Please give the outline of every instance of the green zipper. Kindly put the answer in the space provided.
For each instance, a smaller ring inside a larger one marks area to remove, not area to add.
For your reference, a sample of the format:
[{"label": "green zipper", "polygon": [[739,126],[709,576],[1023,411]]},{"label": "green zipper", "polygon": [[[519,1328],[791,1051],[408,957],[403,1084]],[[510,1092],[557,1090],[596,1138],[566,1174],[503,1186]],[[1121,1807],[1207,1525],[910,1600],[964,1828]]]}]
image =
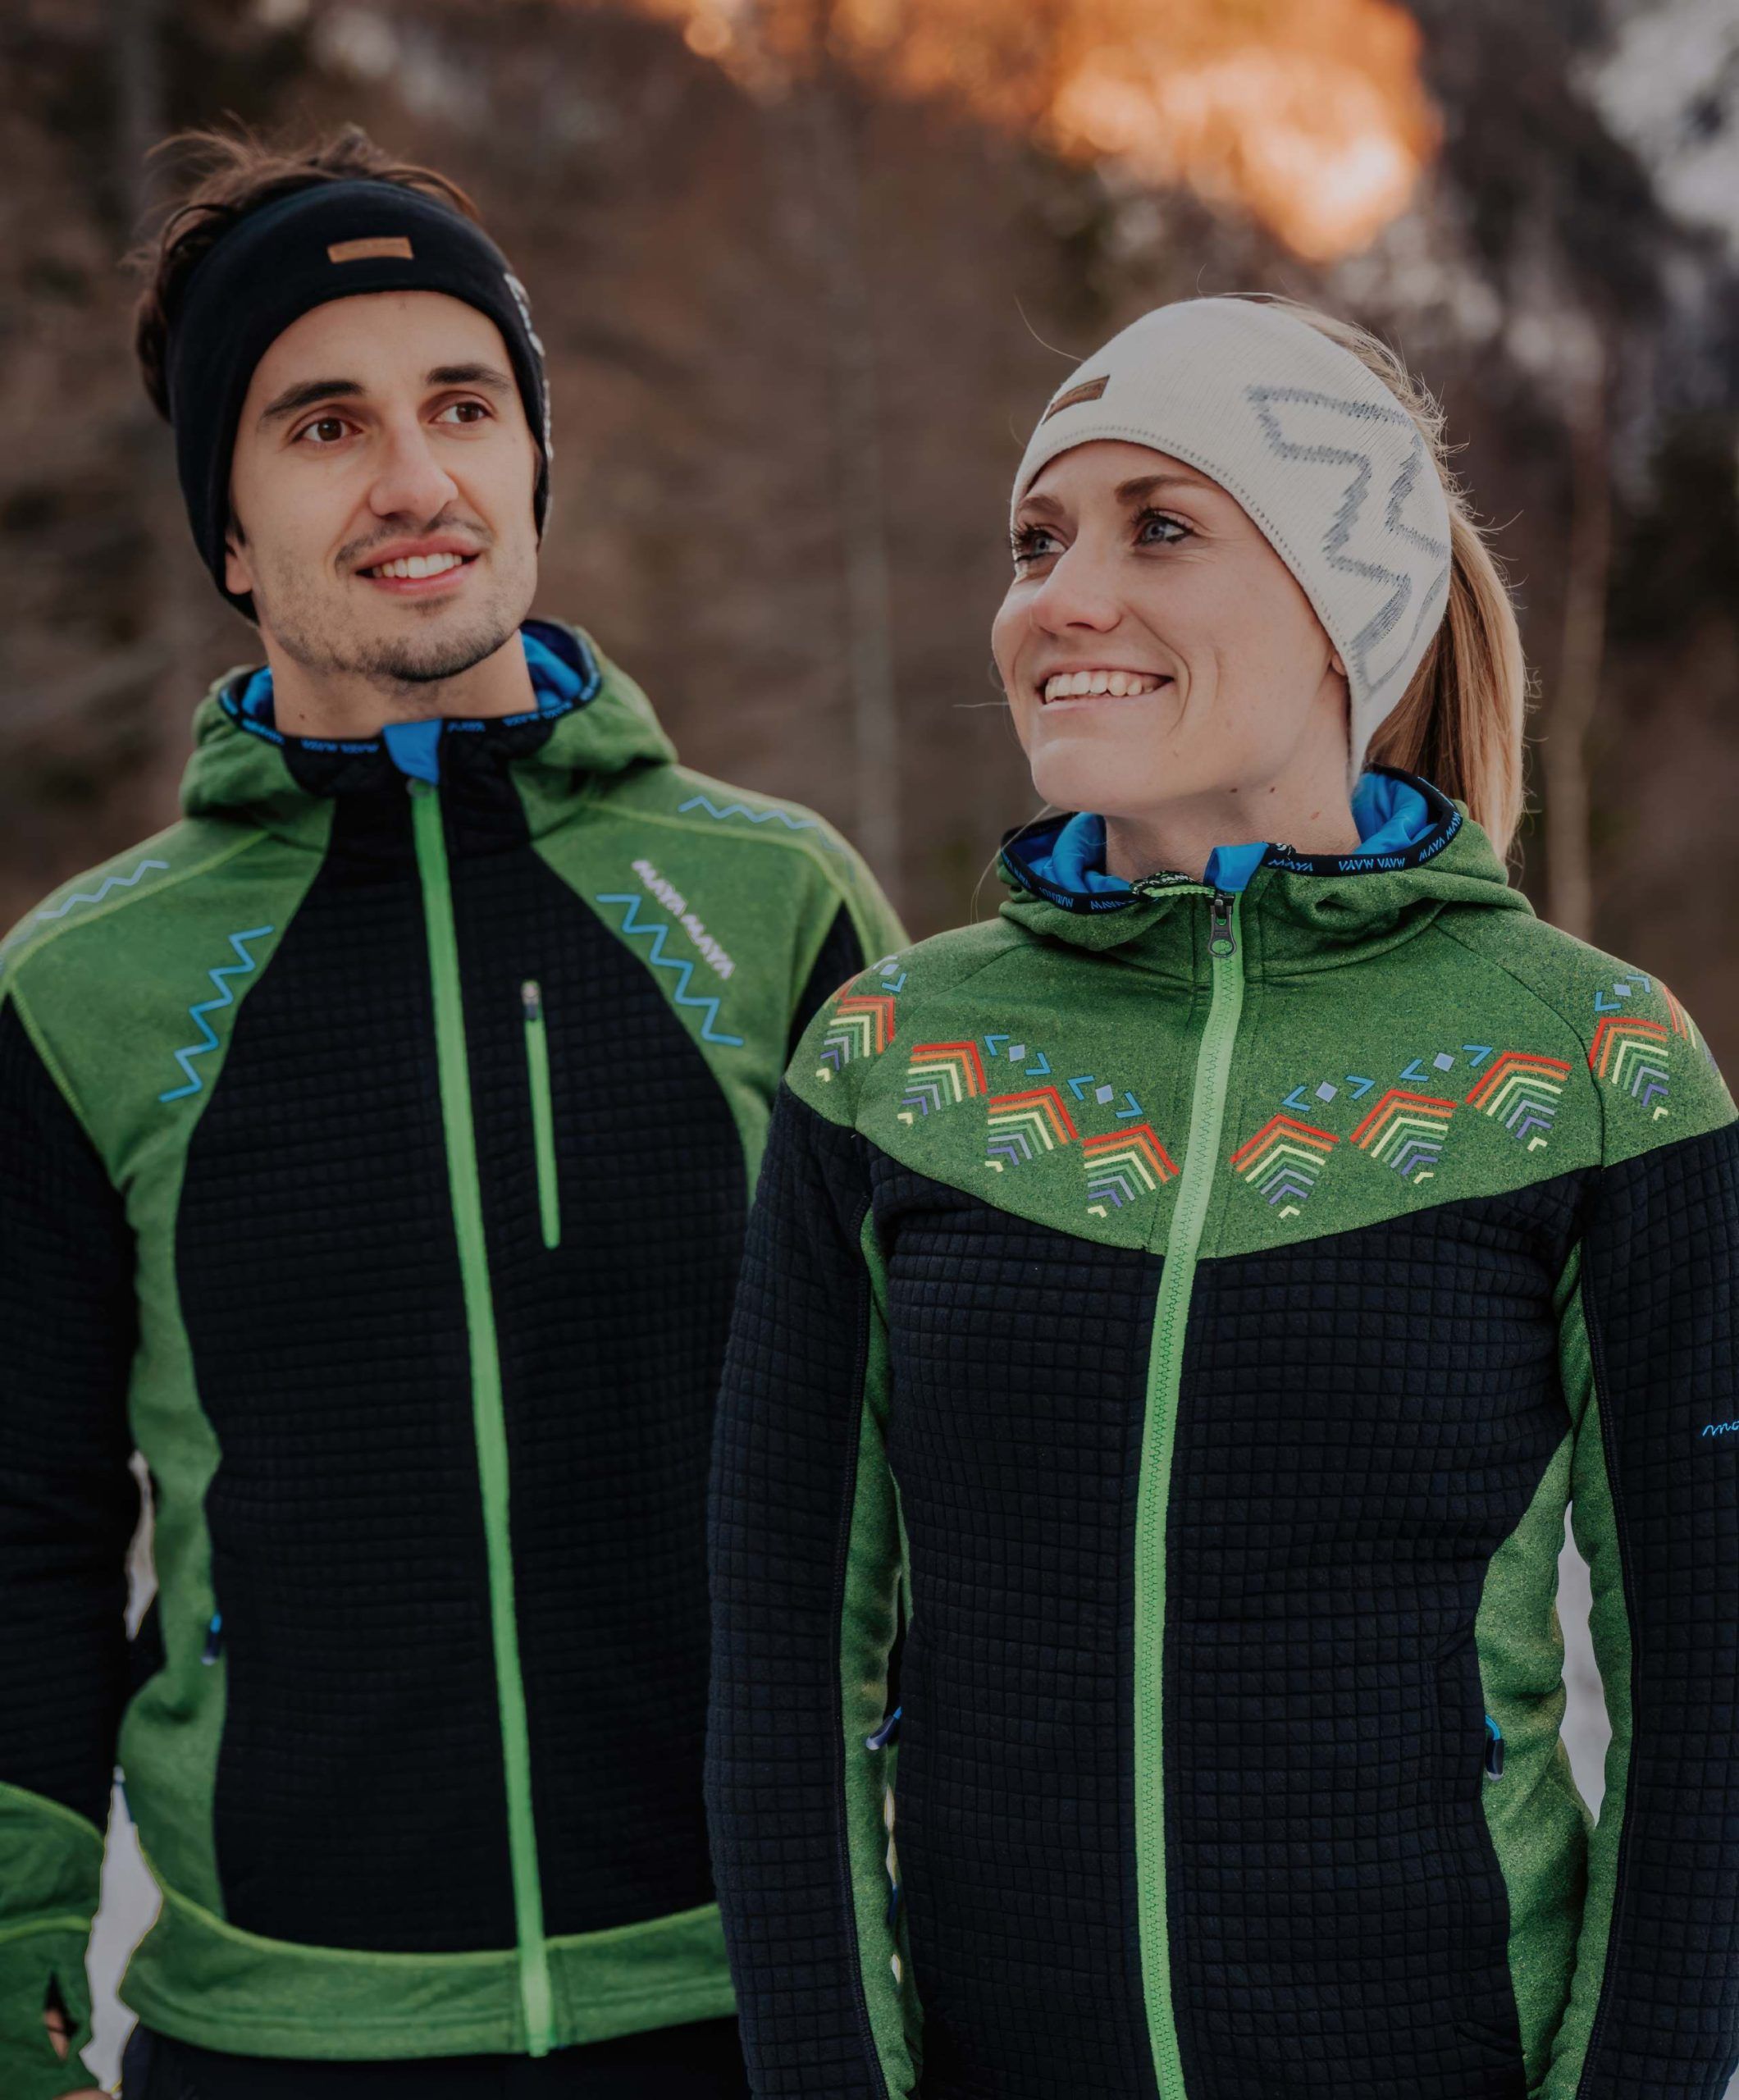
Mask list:
[{"label": "green zipper", "polygon": [[1149,2034],[1160,2100],[1186,2100],[1172,2002],[1166,1878],[1162,1674],[1165,1605],[1166,1516],[1182,1359],[1198,1250],[1218,1159],[1230,1070],[1244,998],[1243,964],[1237,935],[1239,898],[1217,889],[1210,894],[1211,1003],[1197,1059],[1186,1153],[1167,1242],[1150,1349],[1135,1544],[1135,1710],[1136,1836],[1141,1952]]},{"label": "green zipper", "polygon": [[542,1242],[546,1249],[555,1249],[560,1242],[560,1217],[547,1037],[541,987],[536,980],[527,979],[521,988]]},{"label": "green zipper", "polygon": [[438,791],[429,782],[410,781],[416,855],[423,894],[433,994],[439,1084],[468,1338],[474,1421],[483,1506],[500,1723],[504,1751],[511,1869],[515,1904],[521,2001],[529,2054],[547,2055],[554,2044],[552,1997],[532,1796],[526,1700],[518,1642],[509,1511],[509,1471],[500,1370],[482,1213],[450,879]]}]

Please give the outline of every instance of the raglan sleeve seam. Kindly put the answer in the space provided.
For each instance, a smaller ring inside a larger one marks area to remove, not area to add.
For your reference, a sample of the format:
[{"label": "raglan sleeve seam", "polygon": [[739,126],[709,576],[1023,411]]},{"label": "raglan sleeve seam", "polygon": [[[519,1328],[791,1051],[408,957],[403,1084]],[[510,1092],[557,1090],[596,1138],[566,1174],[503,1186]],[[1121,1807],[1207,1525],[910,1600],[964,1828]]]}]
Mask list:
[{"label": "raglan sleeve seam", "polygon": [[1456,929],[1439,920],[1439,930],[1469,955],[1504,975],[1570,1034],[1582,1051],[1582,1071],[1593,1101],[1600,1126],[1599,1163],[1603,1171],[1609,1155],[1608,1107],[1592,1075],[1591,1039],[1568,1012],[1556,1005],[1506,961],[1464,938]]},{"label": "raglan sleeve seam", "polygon": [[9,999],[18,1014],[20,1022],[44,1070],[100,1161],[102,1155],[94,1127],[75,1087],[25,996],[21,984],[15,979],[0,998]]}]

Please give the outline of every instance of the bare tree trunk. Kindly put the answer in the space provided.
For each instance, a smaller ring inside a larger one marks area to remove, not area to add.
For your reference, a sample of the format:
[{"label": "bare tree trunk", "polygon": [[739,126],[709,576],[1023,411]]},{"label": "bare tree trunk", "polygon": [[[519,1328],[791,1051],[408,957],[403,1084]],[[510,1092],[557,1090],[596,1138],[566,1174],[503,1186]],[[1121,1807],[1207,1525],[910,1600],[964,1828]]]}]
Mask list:
[{"label": "bare tree trunk", "polygon": [[153,167],[147,154],[162,136],[165,123],[160,45],[162,0],[108,0],[112,26],[111,49],[116,98],[114,167],[116,196],[130,238],[136,235],[153,196]]},{"label": "bare tree trunk", "polygon": [[856,842],[898,906],[902,884],[900,769],[879,386],[864,244],[862,173],[857,144],[858,98],[828,48],[833,0],[818,0],[812,16],[810,76],[798,85],[815,200],[815,223],[832,383],[837,478],[834,496],[843,570],[844,639],[856,794]]},{"label": "bare tree trunk", "polygon": [[1585,389],[1577,389],[1571,426],[1571,511],[1558,672],[1540,749],[1546,815],[1548,915],[1557,926],[1584,939],[1592,938],[1594,919],[1588,737],[1595,711],[1604,655],[1612,521],[1609,448],[1604,358]]}]

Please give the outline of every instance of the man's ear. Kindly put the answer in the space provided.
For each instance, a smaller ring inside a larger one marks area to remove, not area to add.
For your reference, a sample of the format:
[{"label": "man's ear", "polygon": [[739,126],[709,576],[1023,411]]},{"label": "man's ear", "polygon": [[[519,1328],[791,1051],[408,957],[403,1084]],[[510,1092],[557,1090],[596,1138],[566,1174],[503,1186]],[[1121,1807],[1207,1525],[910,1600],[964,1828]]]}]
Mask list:
[{"label": "man's ear", "polygon": [[242,596],[252,593],[255,582],[249,562],[242,550],[246,546],[244,532],[232,513],[226,531],[225,587],[233,596]]}]

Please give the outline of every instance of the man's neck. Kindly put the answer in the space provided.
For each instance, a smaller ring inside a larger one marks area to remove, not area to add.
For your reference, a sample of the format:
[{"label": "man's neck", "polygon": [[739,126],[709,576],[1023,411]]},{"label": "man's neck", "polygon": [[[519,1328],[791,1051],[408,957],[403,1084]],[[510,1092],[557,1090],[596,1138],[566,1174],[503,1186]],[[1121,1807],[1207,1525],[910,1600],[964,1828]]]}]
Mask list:
[{"label": "man's neck", "polygon": [[336,739],[370,739],[390,724],[445,717],[473,719],[532,712],[539,705],[518,631],[492,654],[450,679],[409,681],[359,672],[313,673],[274,649],[268,636],[265,651],[272,676],[275,726],[287,735]]}]

